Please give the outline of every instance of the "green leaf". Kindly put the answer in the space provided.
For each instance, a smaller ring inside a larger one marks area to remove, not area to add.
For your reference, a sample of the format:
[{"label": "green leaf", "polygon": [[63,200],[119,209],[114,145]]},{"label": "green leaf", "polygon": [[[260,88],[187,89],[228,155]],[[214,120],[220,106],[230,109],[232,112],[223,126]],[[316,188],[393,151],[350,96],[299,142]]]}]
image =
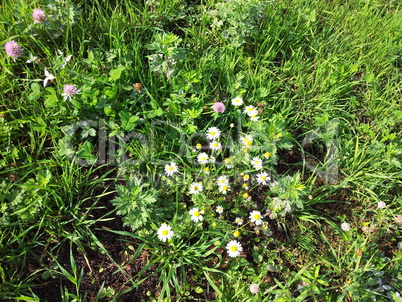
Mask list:
[{"label": "green leaf", "polygon": [[56,93],[55,89],[51,87],[47,87],[46,89],[45,96],[45,100],[44,104],[46,108],[51,108],[57,105],[58,101],[59,101]]},{"label": "green leaf", "polygon": [[125,67],[120,65],[120,66],[116,68],[111,70],[109,74],[109,80],[112,81],[118,81],[116,80],[120,79],[122,72],[127,68]]},{"label": "green leaf", "polygon": [[34,101],[40,98],[41,94],[41,92],[40,85],[37,83],[32,83],[31,85],[32,93],[28,96],[28,100],[33,101]]}]

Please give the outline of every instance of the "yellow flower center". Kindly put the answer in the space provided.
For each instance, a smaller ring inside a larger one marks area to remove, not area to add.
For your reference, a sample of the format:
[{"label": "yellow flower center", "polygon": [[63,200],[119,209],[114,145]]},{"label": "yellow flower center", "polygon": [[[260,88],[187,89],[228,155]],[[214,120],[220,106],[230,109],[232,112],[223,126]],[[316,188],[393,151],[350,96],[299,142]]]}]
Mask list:
[{"label": "yellow flower center", "polygon": [[260,219],[260,215],[256,214],[254,214],[254,218],[255,220],[259,220]]},{"label": "yellow flower center", "polygon": [[194,186],[193,188],[196,192],[198,190],[198,186]]},{"label": "yellow flower center", "polygon": [[199,211],[195,211],[193,215],[196,217],[199,217],[200,215]]},{"label": "yellow flower center", "polygon": [[236,252],[238,250],[237,246],[233,245],[233,247],[232,245],[230,249],[232,250],[230,251]]},{"label": "yellow flower center", "polygon": [[247,142],[246,140],[246,145],[249,146],[253,145],[252,144],[252,142],[248,140]]},{"label": "yellow flower center", "polygon": [[245,175],[244,176],[244,180],[248,180],[250,176],[247,174]]},{"label": "yellow flower center", "polygon": [[169,168],[170,171],[173,171],[174,169],[173,165],[172,167],[171,165]]},{"label": "yellow flower center", "polygon": [[163,236],[167,236],[168,234],[168,230],[163,230],[162,233]]},{"label": "yellow flower center", "polygon": [[232,234],[236,237],[239,237],[240,236],[240,232],[238,231],[236,231]]},{"label": "yellow flower center", "polygon": [[249,186],[247,185],[249,184],[245,183],[243,184],[243,188],[245,188]]},{"label": "yellow flower center", "polygon": [[209,172],[210,169],[207,167],[205,168],[204,169],[205,172]]},{"label": "yellow flower center", "polygon": [[266,177],[265,176],[261,176],[261,180],[265,181],[266,179]]},{"label": "yellow flower center", "polygon": [[226,191],[228,189],[227,186],[223,186],[222,189],[224,191]]},{"label": "yellow flower center", "polygon": [[202,146],[199,142],[196,146],[197,149],[200,149]]},{"label": "yellow flower center", "polygon": [[265,155],[265,157],[270,157],[271,155],[271,153],[270,152],[266,152]]},{"label": "yellow flower center", "polygon": [[215,134],[215,131],[211,131],[210,134],[212,136],[216,135]]},{"label": "yellow flower center", "polygon": [[243,194],[244,198],[248,198],[249,196],[249,194],[247,193],[245,193]]}]

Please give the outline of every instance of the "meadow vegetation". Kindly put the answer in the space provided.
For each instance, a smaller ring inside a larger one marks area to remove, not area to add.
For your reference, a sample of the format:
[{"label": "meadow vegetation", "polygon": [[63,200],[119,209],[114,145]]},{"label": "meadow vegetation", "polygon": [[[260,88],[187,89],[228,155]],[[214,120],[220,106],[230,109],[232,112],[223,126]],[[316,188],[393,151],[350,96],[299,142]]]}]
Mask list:
[{"label": "meadow vegetation", "polygon": [[118,0],[3,0],[0,5],[0,223],[0,301],[10,301],[402,301],[402,2],[390,0],[150,0],[140,1]]}]

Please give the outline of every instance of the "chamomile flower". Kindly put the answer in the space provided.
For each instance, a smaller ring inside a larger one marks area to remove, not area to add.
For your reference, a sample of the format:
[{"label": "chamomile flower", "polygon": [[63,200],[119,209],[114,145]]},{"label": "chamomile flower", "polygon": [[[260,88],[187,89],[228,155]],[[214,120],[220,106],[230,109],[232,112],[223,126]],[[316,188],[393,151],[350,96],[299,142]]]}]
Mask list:
[{"label": "chamomile flower", "polygon": [[217,206],[216,209],[216,211],[218,214],[222,214],[223,212],[223,207],[221,206]]},{"label": "chamomile flower", "polygon": [[246,106],[243,112],[250,116],[256,112],[256,111],[258,112],[256,108],[254,106],[248,105],[250,106]]},{"label": "chamomile flower", "polygon": [[253,222],[257,225],[261,225],[262,223],[261,217],[261,213],[258,211],[252,211],[250,214],[249,219],[250,217],[251,222]]},{"label": "chamomile flower", "polygon": [[258,174],[257,175],[257,180],[258,184],[263,185],[267,185],[267,181],[270,181],[271,179],[267,172],[262,172]]},{"label": "chamomile flower", "polygon": [[212,141],[210,144],[210,149],[214,151],[218,151],[221,150],[222,146],[220,145],[222,144],[216,141]]},{"label": "chamomile flower", "polygon": [[249,189],[248,182],[247,184],[246,182],[242,184],[243,189],[248,190]]},{"label": "chamomile flower", "polygon": [[210,156],[209,158],[209,162],[211,163],[215,163],[216,159],[214,156]]},{"label": "chamomile flower", "polygon": [[231,257],[235,257],[239,256],[243,249],[240,243],[235,240],[231,240],[226,246],[227,251],[229,256]]},{"label": "chamomile flower", "polygon": [[243,103],[243,99],[240,97],[239,96],[235,97],[235,98],[231,100],[233,106],[237,107],[242,105]]},{"label": "chamomile flower", "polygon": [[226,177],[228,176],[223,175],[219,177],[218,178],[217,182],[219,187],[220,186],[228,185],[229,181],[230,180]]},{"label": "chamomile flower", "polygon": [[262,169],[262,164],[263,164],[261,159],[258,157],[254,157],[251,161],[251,163],[254,169],[257,170],[257,171]]},{"label": "chamomile flower", "polygon": [[210,172],[210,168],[209,167],[205,167],[204,169],[204,173],[209,174]]},{"label": "chamomile flower", "polygon": [[219,191],[223,194],[225,194],[229,191],[230,187],[229,185],[222,185],[224,186],[219,186]]},{"label": "chamomile flower", "polygon": [[239,218],[241,217],[236,217],[235,219],[235,223],[239,225],[242,225],[243,223],[243,219]]},{"label": "chamomile flower", "polygon": [[171,226],[170,226],[165,223],[163,223],[160,227],[157,232],[159,240],[165,242],[173,237],[174,233],[171,229]]},{"label": "chamomile flower", "polygon": [[220,137],[221,131],[216,127],[211,127],[207,130],[206,137],[210,140],[215,140]]},{"label": "chamomile flower", "polygon": [[233,232],[233,236],[235,237],[239,237],[240,236],[240,232],[237,230]]},{"label": "chamomile flower", "polygon": [[199,150],[202,148],[202,145],[199,143],[196,144],[196,149]]},{"label": "chamomile flower", "polygon": [[174,173],[178,172],[178,167],[176,163],[172,162],[170,164],[166,164],[165,167],[165,172],[167,176],[171,177]]},{"label": "chamomile flower", "polygon": [[201,214],[201,210],[200,212],[198,208],[194,208],[190,210],[189,213],[191,216],[191,220],[195,222],[201,221],[203,220],[203,216]]},{"label": "chamomile flower", "polygon": [[243,179],[244,181],[248,181],[250,179],[250,175],[249,174],[245,174],[244,176],[243,174]]},{"label": "chamomile flower", "polygon": [[250,120],[254,122],[257,122],[259,119],[258,112],[255,113],[257,114],[250,115]]},{"label": "chamomile flower", "polygon": [[200,193],[201,191],[202,193],[203,187],[201,183],[197,183],[195,182],[191,184],[189,192],[190,194],[194,194],[195,195]]},{"label": "chamomile flower", "polygon": [[247,135],[245,136],[240,139],[243,145],[247,147],[253,146],[252,145],[253,141],[253,137],[251,135]]},{"label": "chamomile flower", "polygon": [[224,161],[227,169],[230,169],[234,167],[230,159],[231,158],[225,158]]},{"label": "chamomile flower", "polygon": [[202,164],[204,164],[208,163],[209,159],[208,154],[204,152],[200,153],[197,157],[198,162]]},{"label": "chamomile flower", "polygon": [[265,158],[270,158],[271,157],[271,153],[269,152],[265,152],[264,155]]}]

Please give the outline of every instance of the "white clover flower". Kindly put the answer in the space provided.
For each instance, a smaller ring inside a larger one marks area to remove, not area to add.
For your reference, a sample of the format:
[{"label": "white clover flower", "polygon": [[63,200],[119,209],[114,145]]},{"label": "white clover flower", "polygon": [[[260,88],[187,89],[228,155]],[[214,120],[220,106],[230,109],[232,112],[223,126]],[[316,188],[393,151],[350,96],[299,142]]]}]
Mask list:
[{"label": "white clover flower", "polygon": [[248,105],[250,106],[246,106],[243,112],[250,116],[257,110],[254,106]]},{"label": "white clover flower", "polygon": [[256,284],[251,284],[249,289],[252,294],[254,294],[258,293],[259,289],[260,289],[258,285]]},{"label": "white clover flower", "polygon": [[216,211],[218,214],[222,214],[223,212],[223,207],[221,206],[217,206],[216,209]]},{"label": "white clover flower", "polygon": [[171,226],[170,226],[165,223],[163,223],[160,227],[157,232],[159,240],[166,242],[166,240],[169,240],[173,237],[174,233],[171,229]]},{"label": "white clover flower", "polygon": [[209,159],[208,154],[204,152],[200,153],[197,157],[198,162],[202,164],[204,164],[208,163]]},{"label": "white clover flower", "polygon": [[195,195],[200,193],[201,191],[202,193],[203,187],[201,183],[195,183],[195,182],[191,184],[189,193]]},{"label": "white clover flower", "polygon": [[178,172],[178,167],[176,163],[172,162],[170,164],[166,164],[165,167],[165,172],[167,176],[171,177],[174,173]]},{"label": "white clover flower", "polygon": [[252,211],[250,214],[249,219],[250,217],[251,222],[253,222],[257,225],[261,225],[262,223],[261,217],[261,213],[258,211]]},{"label": "white clover flower", "polygon": [[230,187],[229,185],[222,185],[224,186],[219,186],[219,191],[223,194],[225,194],[229,191]]},{"label": "white clover flower", "polygon": [[206,135],[209,140],[215,140],[220,137],[221,131],[216,127],[210,127],[207,131]]},{"label": "white clover flower", "polygon": [[381,201],[377,203],[377,207],[380,209],[384,209],[386,207],[386,203],[382,201]]},{"label": "white clover flower", "polygon": [[219,177],[218,178],[217,182],[218,186],[222,186],[230,184],[229,183],[229,178],[228,180],[227,176],[223,175]]},{"label": "white clover flower", "polygon": [[201,210],[200,212],[198,208],[194,208],[190,210],[189,213],[191,216],[191,220],[195,222],[201,221],[203,220],[203,216],[201,214]]},{"label": "white clover flower", "polygon": [[262,172],[258,174],[257,175],[257,180],[258,184],[265,185],[267,185],[267,181],[270,181],[271,179],[267,172]]},{"label": "white clover flower", "polygon": [[251,160],[251,164],[256,171],[257,169],[257,171],[262,169],[263,162],[262,161],[259,157],[255,157]]},{"label": "white clover flower", "polygon": [[235,219],[235,223],[239,225],[242,225],[243,223],[243,219],[239,218],[241,217],[236,217]]},{"label": "white clover flower", "polygon": [[341,229],[346,232],[350,230],[351,228],[349,224],[345,222],[341,224]]},{"label": "white clover flower", "polygon": [[233,105],[233,106],[237,107],[242,105],[243,103],[243,99],[240,97],[238,96],[233,99],[231,101]]},{"label": "white clover flower", "polygon": [[231,257],[235,257],[239,256],[241,252],[243,249],[239,242],[235,241],[237,240],[231,240],[226,246],[227,251],[229,256]]},{"label": "white clover flower", "polygon": [[221,143],[214,141],[213,140],[210,144],[210,149],[214,151],[218,151],[222,149]]}]

